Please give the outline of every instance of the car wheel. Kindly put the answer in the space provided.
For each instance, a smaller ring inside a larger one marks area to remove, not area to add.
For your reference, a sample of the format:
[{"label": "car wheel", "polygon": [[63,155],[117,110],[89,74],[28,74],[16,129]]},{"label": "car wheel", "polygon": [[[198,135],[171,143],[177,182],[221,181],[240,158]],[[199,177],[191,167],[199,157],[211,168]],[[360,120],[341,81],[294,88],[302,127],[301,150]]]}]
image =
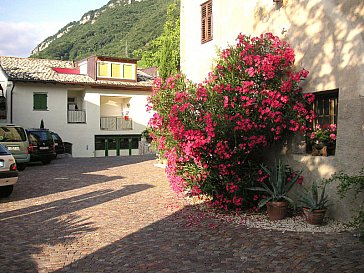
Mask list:
[{"label": "car wheel", "polygon": [[17,164],[17,170],[22,171],[26,168],[27,165],[23,163],[19,164]]},{"label": "car wheel", "polygon": [[7,185],[9,186],[4,186],[0,187],[0,197],[6,197],[10,196],[11,192],[12,194],[13,189],[13,185]]}]

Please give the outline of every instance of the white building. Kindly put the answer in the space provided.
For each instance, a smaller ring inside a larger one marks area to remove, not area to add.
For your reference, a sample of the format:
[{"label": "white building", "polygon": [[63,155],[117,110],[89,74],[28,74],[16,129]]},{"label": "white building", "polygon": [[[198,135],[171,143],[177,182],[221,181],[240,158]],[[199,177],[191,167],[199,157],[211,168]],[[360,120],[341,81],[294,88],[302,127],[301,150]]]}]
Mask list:
[{"label": "white building", "polygon": [[26,128],[39,128],[42,119],[45,127],[58,133],[65,142],[72,143],[72,153],[74,157],[84,157],[138,154],[138,141],[150,118],[150,114],[146,112],[147,97],[151,94],[153,78],[142,72],[137,70],[136,60],[94,56],[79,62],[25,58],[7,57],[0,57],[0,84],[3,90],[3,99],[6,103],[0,104],[0,121],[20,125]]},{"label": "white building", "polygon": [[[334,173],[342,170],[349,174],[358,174],[364,163],[364,50],[363,29],[364,7],[362,1],[352,0],[341,1],[327,0],[207,0],[181,0],[181,71],[194,82],[202,82],[212,69],[218,50],[234,44],[239,33],[246,35],[258,36],[263,33],[270,32],[288,42],[295,51],[297,68],[304,68],[310,72],[309,76],[302,85],[305,92],[313,92],[316,96],[315,108],[319,121],[337,124],[337,136],[335,154],[331,156],[313,156],[306,148],[305,141],[296,142],[282,151],[276,151],[275,155],[281,154],[292,167],[298,170],[303,168],[306,180],[328,178]],[[329,190],[333,193],[330,197],[335,200],[330,212],[345,219],[350,215],[351,201],[342,201],[334,194],[336,185],[331,185]]]}]

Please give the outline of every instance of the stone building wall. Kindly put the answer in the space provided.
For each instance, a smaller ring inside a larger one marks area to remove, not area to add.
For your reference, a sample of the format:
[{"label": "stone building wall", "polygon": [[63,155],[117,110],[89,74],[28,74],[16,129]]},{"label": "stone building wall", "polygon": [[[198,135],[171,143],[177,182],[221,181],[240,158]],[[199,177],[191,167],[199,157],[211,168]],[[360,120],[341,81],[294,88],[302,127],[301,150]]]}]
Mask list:
[{"label": "stone building wall", "polygon": [[[271,0],[260,0],[256,1],[244,0],[239,1],[231,0],[213,0],[213,40],[201,45],[200,14],[200,6],[204,1],[181,0],[181,65],[182,71],[187,77],[196,82],[202,82],[210,70],[216,57],[216,50],[233,43],[239,33],[256,36],[266,32],[271,32],[275,35],[287,41],[295,51],[297,68],[304,68],[310,71],[309,77],[301,84],[305,92],[312,92],[317,93],[329,90],[338,89],[338,108],[336,154],[328,157],[314,156],[306,153],[304,145],[297,149],[297,141],[284,149],[276,149],[267,160],[271,160],[277,153],[295,169],[303,169],[307,181],[318,180],[329,177],[334,173],[342,170],[349,174],[357,174],[364,165],[364,18],[364,2],[357,0],[346,1],[332,0],[282,0],[280,4],[276,4]],[[333,205],[328,213],[338,219],[347,220],[352,213],[352,209],[357,205],[352,202],[353,195],[341,201],[336,194],[336,184],[331,184],[328,189]],[[360,198],[357,203],[364,202]]]}]

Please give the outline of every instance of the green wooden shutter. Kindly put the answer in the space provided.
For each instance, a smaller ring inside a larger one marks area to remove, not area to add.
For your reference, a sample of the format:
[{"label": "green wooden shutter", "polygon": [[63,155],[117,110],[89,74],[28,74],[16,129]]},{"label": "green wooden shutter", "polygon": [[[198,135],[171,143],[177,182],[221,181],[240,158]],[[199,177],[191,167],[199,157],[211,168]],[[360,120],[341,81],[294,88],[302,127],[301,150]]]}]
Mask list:
[{"label": "green wooden shutter", "polygon": [[33,109],[36,110],[47,110],[47,94],[41,93],[34,93],[33,96]]}]

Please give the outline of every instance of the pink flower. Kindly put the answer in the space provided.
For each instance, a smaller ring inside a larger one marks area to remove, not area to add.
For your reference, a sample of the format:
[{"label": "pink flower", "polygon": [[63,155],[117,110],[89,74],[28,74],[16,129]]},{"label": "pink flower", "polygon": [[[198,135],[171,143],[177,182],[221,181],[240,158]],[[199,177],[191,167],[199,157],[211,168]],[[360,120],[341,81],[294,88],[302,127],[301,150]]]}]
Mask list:
[{"label": "pink flower", "polygon": [[224,108],[227,108],[229,104],[229,100],[228,96],[224,96]]},{"label": "pink flower", "polygon": [[334,134],[330,134],[330,138],[333,140],[336,140],[336,135]]},{"label": "pink flower", "polygon": [[254,68],[252,67],[249,68],[245,70],[249,75],[250,77],[254,77],[254,76],[256,72]]},{"label": "pink flower", "polygon": [[336,124],[330,124],[329,127],[330,131],[334,132],[338,129],[337,128]]},{"label": "pink flower", "polygon": [[304,178],[305,177],[301,176],[297,179],[296,183],[302,185]]},{"label": "pink flower", "polygon": [[304,69],[303,68],[300,72],[301,77],[306,78],[307,78],[307,77],[309,73],[310,72]]},{"label": "pink flower", "polygon": [[303,95],[305,96],[304,97],[308,102],[308,103],[312,104],[313,103],[315,99],[315,95],[311,93],[307,93]]}]

